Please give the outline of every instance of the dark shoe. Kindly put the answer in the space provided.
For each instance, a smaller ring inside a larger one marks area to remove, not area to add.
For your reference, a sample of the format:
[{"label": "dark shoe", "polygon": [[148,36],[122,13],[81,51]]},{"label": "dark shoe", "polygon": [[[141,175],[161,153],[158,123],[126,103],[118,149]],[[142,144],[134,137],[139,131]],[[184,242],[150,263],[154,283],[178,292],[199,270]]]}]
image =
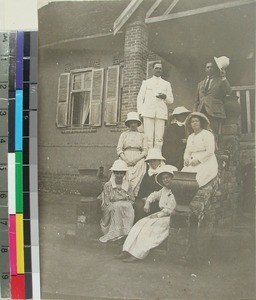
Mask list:
[{"label": "dark shoe", "polygon": [[126,258],[122,260],[122,261],[126,263],[130,263],[138,261],[138,260],[140,260],[135,257],[131,255],[129,258]]},{"label": "dark shoe", "polygon": [[127,236],[124,236],[116,241],[117,245],[122,246],[124,243]]},{"label": "dark shoe", "polygon": [[125,259],[129,257],[131,255],[127,252],[124,251],[120,253],[121,254],[115,255],[116,260],[117,259]]}]

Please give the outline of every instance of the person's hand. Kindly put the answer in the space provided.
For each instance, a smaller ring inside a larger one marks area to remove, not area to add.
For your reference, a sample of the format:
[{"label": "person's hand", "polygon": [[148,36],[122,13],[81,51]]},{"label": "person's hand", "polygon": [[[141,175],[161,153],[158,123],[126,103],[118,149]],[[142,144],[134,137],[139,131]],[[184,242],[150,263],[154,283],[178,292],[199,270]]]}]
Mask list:
[{"label": "person's hand", "polygon": [[161,99],[164,100],[165,100],[167,96],[165,95],[167,94],[162,93],[158,93],[156,96],[156,97]]},{"label": "person's hand", "polygon": [[191,166],[195,166],[201,163],[200,162],[198,159],[194,159],[192,160],[191,160],[190,164]]},{"label": "person's hand", "polygon": [[144,206],[144,211],[147,213],[151,212],[150,211],[150,203],[146,201],[145,205]]},{"label": "person's hand", "polygon": [[135,165],[133,161],[128,161],[126,162],[128,167],[133,167]]},{"label": "person's hand", "polygon": [[184,162],[184,166],[188,167],[189,165],[189,159],[185,159]]},{"label": "person's hand", "polygon": [[226,77],[226,73],[225,69],[220,69],[220,75],[222,79],[225,79]]},{"label": "person's hand", "polygon": [[138,161],[135,159],[130,161],[129,162],[129,166],[135,166],[136,165]]},{"label": "person's hand", "polygon": [[183,138],[182,140],[182,144],[183,142],[185,144],[187,141],[187,139]]}]

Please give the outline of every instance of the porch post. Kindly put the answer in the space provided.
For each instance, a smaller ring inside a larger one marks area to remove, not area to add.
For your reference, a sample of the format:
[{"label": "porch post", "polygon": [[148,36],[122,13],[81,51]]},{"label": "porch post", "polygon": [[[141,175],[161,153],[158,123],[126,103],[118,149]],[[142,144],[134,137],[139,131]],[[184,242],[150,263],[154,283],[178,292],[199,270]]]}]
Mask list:
[{"label": "porch post", "polygon": [[123,123],[126,118],[127,113],[131,111],[137,111],[136,99],[143,79],[145,79],[146,75],[147,58],[148,50],[148,30],[145,21],[146,10],[142,5],[136,12],[129,21],[126,26],[125,31],[124,61],[123,80],[122,107],[121,119]]}]

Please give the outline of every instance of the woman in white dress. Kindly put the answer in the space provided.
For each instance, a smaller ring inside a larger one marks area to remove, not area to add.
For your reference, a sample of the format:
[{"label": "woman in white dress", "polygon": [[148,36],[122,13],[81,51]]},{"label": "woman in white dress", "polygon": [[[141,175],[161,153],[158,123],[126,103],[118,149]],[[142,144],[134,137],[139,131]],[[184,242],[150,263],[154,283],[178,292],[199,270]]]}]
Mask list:
[{"label": "woman in white dress", "polygon": [[128,176],[130,181],[133,188],[134,195],[137,196],[142,179],[146,171],[146,167],[145,158],[147,155],[147,143],[143,133],[139,132],[138,128],[141,124],[138,113],[136,112],[131,112],[127,114],[127,118],[125,124],[130,130],[123,132],[120,136],[117,147],[117,153],[120,158],[127,163],[128,167]]},{"label": "woman in white dress", "polygon": [[[196,172],[196,179],[199,185],[199,188],[189,205],[192,215],[190,219],[189,241],[187,253],[185,258],[185,262],[196,262],[202,260],[202,255],[199,249],[198,242],[201,238],[200,225],[206,214],[210,206],[210,202],[218,187],[218,165],[215,153],[215,139],[213,133],[209,129],[210,121],[203,113],[197,112],[192,112],[187,118],[185,123],[188,130],[191,133],[188,138],[184,156],[184,167],[181,171]],[[207,237],[203,235],[203,238],[205,245],[209,244],[212,236],[209,230]]]},{"label": "woman in white dress", "polygon": [[134,220],[134,208],[133,210],[134,197],[132,189],[127,177],[127,172],[128,168],[126,163],[121,160],[116,160],[111,168],[112,174],[110,179],[104,186],[103,192],[99,195],[98,199],[101,201],[102,217],[101,222],[100,220],[101,229],[104,235],[98,239],[102,242],[105,243],[109,241],[114,241],[123,237],[127,235],[132,227]]},{"label": "woman in white dress", "polygon": [[156,180],[163,188],[159,191],[155,191],[149,195],[144,206],[145,212],[149,212],[150,204],[155,201],[159,201],[160,211],[150,215],[138,221],[132,228],[123,246],[123,252],[115,257],[121,259],[125,262],[133,262],[139,259],[144,259],[148,255],[149,251],[162,243],[167,238],[169,234],[170,216],[176,205],[174,197],[170,188],[174,170],[177,171],[176,167],[169,165],[165,165],[160,168]]},{"label": "woman in white dress", "polygon": [[218,170],[218,165],[217,160],[215,154],[215,141],[214,136],[208,129],[210,123],[208,119],[203,113],[197,112],[193,112],[187,117],[186,122],[186,126],[190,134],[187,140],[187,144],[184,155],[184,168],[180,171],[191,172],[197,172],[196,179],[200,187],[205,185],[217,176]]}]

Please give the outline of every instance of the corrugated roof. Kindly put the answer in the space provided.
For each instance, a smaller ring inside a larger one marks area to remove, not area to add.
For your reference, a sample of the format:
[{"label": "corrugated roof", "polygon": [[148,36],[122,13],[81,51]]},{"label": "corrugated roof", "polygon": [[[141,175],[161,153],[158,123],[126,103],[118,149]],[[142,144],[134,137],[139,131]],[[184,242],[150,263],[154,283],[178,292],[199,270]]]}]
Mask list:
[{"label": "corrugated roof", "polygon": [[72,1],[68,2],[53,2],[41,8],[38,15],[39,21],[39,44],[41,46],[73,38],[78,38],[100,34],[113,33],[113,24],[116,19],[130,2],[129,0],[112,0],[110,1],[90,1],[76,2]]}]

